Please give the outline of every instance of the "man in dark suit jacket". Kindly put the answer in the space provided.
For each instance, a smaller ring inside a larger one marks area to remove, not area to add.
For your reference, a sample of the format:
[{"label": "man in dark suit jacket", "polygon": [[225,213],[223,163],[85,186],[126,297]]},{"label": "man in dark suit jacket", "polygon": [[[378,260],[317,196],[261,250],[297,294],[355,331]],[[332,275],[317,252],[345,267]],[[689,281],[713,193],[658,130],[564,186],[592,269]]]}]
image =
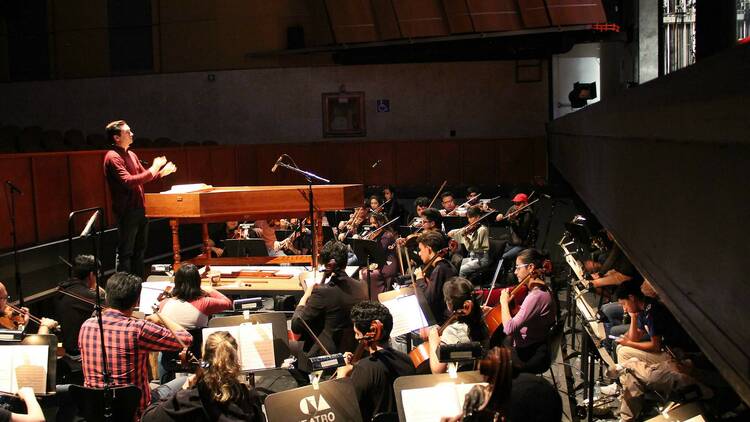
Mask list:
[{"label": "man in dark suit jacket", "polygon": [[367,299],[367,291],[365,283],[353,279],[346,274],[347,250],[346,245],[337,241],[330,241],[321,249],[321,256],[322,262],[326,263],[326,273],[327,279],[319,284],[312,283],[308,286],[295,311],[291,327],[293,332],[301,335],[305,342],[304,349],[309,357],[326,354],[309,333],[305,325],[309,326],[329,353],[353,351],[356,347],[352,322],[350,318],[350,312],[353,305]]}]

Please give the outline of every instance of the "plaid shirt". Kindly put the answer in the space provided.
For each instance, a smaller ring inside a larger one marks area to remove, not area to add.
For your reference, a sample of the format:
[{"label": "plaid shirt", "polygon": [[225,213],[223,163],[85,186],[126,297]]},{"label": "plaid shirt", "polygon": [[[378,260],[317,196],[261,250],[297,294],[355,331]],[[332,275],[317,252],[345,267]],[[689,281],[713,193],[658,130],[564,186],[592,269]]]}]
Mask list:
[{"label": "plaid shirt", "polygon": [[[140,406],[141,411],[151,402],[151,394],[147,366],[148,353],[154,351],[174,351],[181,350],[181,346],[168,329],[148,321],[125,316],[121,311],[109,308],[103,310],[103,322],[106,352],[113,386],[132,384],[140,388],[142,392]],[[101,353],[100,333],[96,317],[84,321],[79,333],[79,346],[81,353],[85,387],[104,388],[104,381],[102,373],[103,365]],[[192,342],[192,337],[187,331],[181,330],[176,333],[187,346]]]}]

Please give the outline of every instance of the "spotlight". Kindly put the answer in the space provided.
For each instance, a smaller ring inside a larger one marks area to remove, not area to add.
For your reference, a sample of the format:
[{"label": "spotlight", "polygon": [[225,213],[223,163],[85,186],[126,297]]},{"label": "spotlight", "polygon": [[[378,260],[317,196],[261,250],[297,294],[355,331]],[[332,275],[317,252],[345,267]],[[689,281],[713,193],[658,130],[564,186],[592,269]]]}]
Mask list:
[{"label": "spotlight", "polygon": [[597,98],[596,82],[588,83],[584,83],[576,82],[573,86],[573,90],[569,94],[569,98],[572,108],[579,108],[583,107],[587,104],[588,100],[592,100]]}]

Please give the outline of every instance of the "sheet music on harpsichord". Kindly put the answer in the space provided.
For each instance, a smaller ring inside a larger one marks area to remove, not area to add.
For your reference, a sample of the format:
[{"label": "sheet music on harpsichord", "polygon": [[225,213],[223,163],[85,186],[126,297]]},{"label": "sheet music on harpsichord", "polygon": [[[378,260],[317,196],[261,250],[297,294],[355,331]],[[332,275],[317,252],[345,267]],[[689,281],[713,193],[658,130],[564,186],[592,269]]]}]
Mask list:
[{"label": "sheet music on harpsichord", "polygon": [[8,393],[16,394],[21,387],[31,387],[37,393],[42,393],[46,392],[46,383],[47,379],[49,346],[45,345],[4,345],[0,347],[0,391]]},{"label": "sheet music on harpsichord", "polygon": [[205,190],[212,189],[213,187],[212,185],[208,185],[203,183],[198,183],[194,184],[190,184],[174,185],[168,190],[159,193],[166,194],[171,194],[188,193],[197,192]]},{"label": "sheet music on harpsichord", "polygon": [[242,370],[251,370],[275,368],[275,358],[273,340],[272,323],[266,323],[259,324],[251,323],[243,323],[238,326],[230,326],[205,328],[202,330],[204,346],[209,335],[215,332],[222,331],[226,331],[236,339],[238,346],[239,358]]}]

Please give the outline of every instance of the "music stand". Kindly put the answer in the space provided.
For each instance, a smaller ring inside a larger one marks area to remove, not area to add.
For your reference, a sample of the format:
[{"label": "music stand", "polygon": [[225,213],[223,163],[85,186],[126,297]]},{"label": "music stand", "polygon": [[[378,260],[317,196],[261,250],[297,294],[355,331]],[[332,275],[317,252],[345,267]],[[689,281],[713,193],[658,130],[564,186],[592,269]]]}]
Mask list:
[{"label": "music stand", "polygon": [[[403,391],[409,390],[435,387],[439,384],[472,384],[485,382],[484,377],[477,371],[471,371],[467,372],[457,372],[454,377],[450,374],[419,375],[407,376],[403,376],[396,379],[394,383],[394,391],[398,410],[399,420],[408,422],[404,408]],[[432,399],[419,403],[427,408],[436,404]],[[440,397],[441,400],[447,400],[447,397]],[[443,416],[456,416],[454,415],[440,415]],[[459,412],[462,410],[459,406]]]},{"label": "music stand", "polygon": [[307,386],[272,394],[267,397],[264,403],[268,420],[276,422],[292,422],[320,420],[334,421],[362,422],[361,415],[355,390],[352,384],[347,380],[333,380]]},{"label": "music stand", "polygon": [[36,392],[36,394],[54,394],[56,390],[56,386],[57,344],[57,337],[53,334],[33,334],[31,335],[27,335],[21,342],[22,345],[47,345],[48,347],[47,377],[46,384],[46,393]]},{"label": "music stand", "polygon": [[288,342],[287,326],[286,321],[286,313],[273,313],[261,313],[249,314],[248,319],[243,315],[239,315],[223,317],[216,317],[209,320],[208,328],[238,326],[243,323],[256,323],[258,324],[271,323],[272,327],[274,352],[274,359],[278,367],[291,353]]},{"label": "music stand", "polygon": [[351,245],[359,263],[364,262],[367,274],[368,299],[372,300],[371,293],[371,275],[370,264],[375,263],[382,268],[385,264],[386,258],[384,252],[377,241],[362,239],[351,239]]},{"label": "music stand", "polygon": [[224,241],[225,248],[225,252],[224,256],[231,257],[245,257],[268,256],[268,252],[263,239],[228,239]]}]

